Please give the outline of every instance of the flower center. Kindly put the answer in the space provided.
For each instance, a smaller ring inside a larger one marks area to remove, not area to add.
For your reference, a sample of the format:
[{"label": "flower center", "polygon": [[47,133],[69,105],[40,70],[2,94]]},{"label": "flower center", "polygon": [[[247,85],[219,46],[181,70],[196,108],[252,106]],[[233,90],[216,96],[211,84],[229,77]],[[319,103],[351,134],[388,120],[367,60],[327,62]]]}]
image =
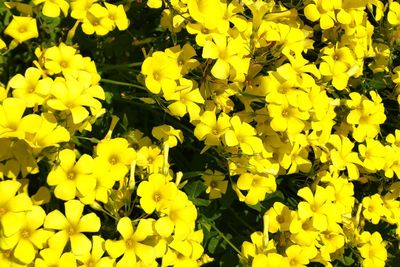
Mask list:
[{"label": "flower center", "polygon": [[76,175],[74,171],[70,171],[69,173],[68,171],[67,177],[68,179],[73,180],[74,180]]},{"label": "flower center", "polygon": [[127,244],[125,245],[129,248],[132,248],[134,244],[134,240],[132,238],[128,238],[130,239],[127,239],[125,243]]},{"label": "flower center", "polygon": [[210,183],[210,187],[213,188],[217,188],[218,186],[218,185],[217,181],[211,181]]},{"label": "flower center", "polygon": [[162,198],[160,193],[158,192],[156,192],[155,194],[154,192],[153,199],[155,202],[159,202],[161,199]]},{"label": "flower center", "polygon": [[29,229],[23,229],[21,232],[22,239],[23,238],[28,238],[30,236],[30,232]]}]

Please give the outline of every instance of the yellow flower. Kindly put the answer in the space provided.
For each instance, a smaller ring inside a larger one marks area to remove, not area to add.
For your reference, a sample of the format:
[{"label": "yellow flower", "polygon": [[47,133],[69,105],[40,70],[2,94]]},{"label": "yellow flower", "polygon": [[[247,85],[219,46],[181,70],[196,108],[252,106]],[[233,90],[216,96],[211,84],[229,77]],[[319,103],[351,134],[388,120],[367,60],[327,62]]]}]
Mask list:
[{"label": "yellow flower", "polygon": [[362,144],[359,145],[358,148],[360,154],[363,159],[364,159],[363,164],[365,169],[371,172],[375,172],[384,168],[386,162],[385,159],[386,151],[384,147],[381,143],[381,142],[369,138],[367,139],[366,140],[366,145]]},{"label": "yellow flower", "polygon": [[87,77],[84,79],[76,79],[71,76],[66,76],[69,78],[65,79],[60,77],[56,78],[51,89],[51,93],[53,98],[48,99],[46,103],[50,108],[61,111],[65,111],[67,114],[71,114],[73,124],[83,123],[82,122],[89,117],[90,113],[85,107],[93,108],[96,109],[101,103],[94,97],[98,98],[100,96],[93,96],[90,91],[90,82],[89,77],[85,75]]},{"label": "yellow flower", "polygon": [[39,252],[41,258],[36,258],[35,263],[35,267],[46,267],[50,266],[67,267],[75,267],[77,266],[75,254],[68,252],[63,253],[63,250],[58,248],[47,248],[42,250]]},{"label": "yellow flower", "polygon": [[400,25],[400,3],[399,3],[395,1],[390,1],[389,4],[389,10],[387,15],[387,19],[390,24],[395,25]]},{"label": "yellow flower", "polygon": [[318,251],[317,250],[314,246],[308,247],[302,247],[298,245],[292,245],[286,249],[285,252],[286,253],[288,262],[290,267],[305,267],[310,261],[312,259],[316,256]]},{"label": "yellow flower", "polygon": [[335,23],[336,19],[335,13],[335,9],[341,9],[341,1],[336,0],[332,1],[328,0],[313,0],[312,3],[305,6],[304,13],[306,18],[314,22],[320,19],[320,25],[323,30],[325,30],[333,27]]},{"label": "yellow flower", "polygon": [[43,224],[46,214],[44,210],[39,206],[33,206],[31,211],[28,211],[22,221],[21,227],[18,232],[9,237],[2,240],[3,245],[1,249],[10,249],[14,248],[14,252],[13,254],[16,259],[26,264],[31,263],[35,258],[38,249],[42,249],[47,243],[48,238],[54,233],[47,230],[40,228]]},{"label": "yellow flower", "polygon": [[326,230],[330,221],[335,222],[340,221],[340,214],[337,213],[332,202],[334,198],[333,192],[333,188],[329,187],[328,188],[324,188],[320,186],[316,186],[315,194],[313,194],[310,188],[306,187],[302,188],[298,191],[298,195],[307,201],[303,201],[298,204],[298,214],[300,219],[312,218],[312,223],[313,227],[321,231]]},{"label": "yellow flower", "polygon": [[137,189],[137,195],[141,197],[140,200],[140,205],[144,211],[148,214],[154,213],[154,210],[158,211],[158,212],[168,207],[175,198],[177,194],[178,189],[175,183],[169,182],[165,176],[161,174],[151,174],[148,179],[148,181],[142,181],[139,185]]},{"label": "yellow flower", "polygon": [[90,251],[91,245],[91,241],[82,232],[98,232],[101,225],[100,218],[94,213],[90,213],[82,216],[84,204],[77,200],[71,200],[64,203],[65,209],[65,215],[58,210],[54,210],[47,215],[44,222],[44,227],[48,229],[60,230],[52,236],[49,240],[50,247],[58,248],[62,251],[69,239],[72,252],[77,255],[81,255]]},{"label": "yellow flower", "polygon": [[23,225],[23,219],[26,212],[32,210],[32,201],[26,193],[17,193],[21,186],[19,182],[11,180],[0,181],[0,222],[2,233],[7,237],[11,236],[21,229]]},{"label": "yellow flower", "polygon": [[217,59],[211,70],[211,74],[218,79],[222,80],[227,79],[230,75],[233,79],[239,72],[239,68],[243,68],[244,72],[242,73],[247,73],[248,68],[250,62],[248,58],[246,59],[243,58],[248,52],[245,47],[241,38],[232,39],[228,39],[222,35],[214,35],[212,40],[206,41],[204,45],[202,56],[204,58]]},{"label": "yellow flower", "polygon": [[146,58],[142,65],[142,72],[145,76],[145,83],[150,92],[156,94],[160,93],[161,90],[167,95],[175,90],[176,86],[176,81],[181,77],[179,68],[176,61],[169,57],[166,53],[157,51],[152,54],[152,56]]},{"label": "yellow flower", "polygon": [[18,74],[11,78],[9,82],[9,86],[15,90],[12,91],[13,97],[18,98],[25,100],[27,107],[33,107],[36,105],[42,105],[44,101],[49,95],[52,84],[52,79],[47,77],[42,79],[42,71],[36,68],[30,67],[25,72],[25,76]]},{"label": "yellow flower", "polygon": [[194,57],[196,56],[196,52],[193,47],[189,44],[187,43],[181,48],[179,45],[166,49],[165,52],[168,56],[172,58],[176,58],[177,63],[181,71],[180,70],[181,75],[185,75],[192,69],[196,68],[199,64],[199,63]]},{"label": "yellow flower", "polygon": [[364,267],[381,267],[385,266],[385,263],[387,259],[387,252],[385,247],[385,243],[382,239],[381,234],[380,236],[379,232],[374,232],[371,236],[369,242],[358,248],[359,252],[360,250],[361,255],[364,259],[363,264]]},{"label": "yellow flower", "polygon": [[161,153],[161,149],[159,147],[155,146],[143,146],[137,153],[137,165],[147,170],[148,173],[157,173],[163,168],[164,162],[164,157]]},{"label": "yellow flower", "polygon": [[165,215],[156,221],[155,226],[157,233],[164,237],[169,237],[174,231],[175,239],[182,240],[188,237],[194,230],[196,217],[197,217],[197,212],[196,208],[190,200],[189,202],[187,195],[183,192],[178,190],[175,198],[166,209],[162,210],[162,214]]},{"label": "yellow flower", "polygon": [[126,30],[128,28],[129,22],[125,12],[124,7],[123,5],[118,5],[118,6],[104,2],[106,9],[107,7],[108,14],[108,18],[113,22],[114,22],[117,27],[120,31]]},{"label": "yellow flower", "polygon": [[240,118],[237,116],[235,116],[230,119],[232,130],[228,130],[225,132],[224,139],[225,144],[230,147],[239,145],[243,153],[249,155],[260,153],[264,149],[262,142],[260,138],[256,136],[257,132],[251,125],[245,122],[241,122]]},{"label": "yellow flower", "polygon": [[33,133],[35,130],[33,125],[40,125],[41,118],[36,114],[30,114],[23,116],[26,108],[24,100],[16,98],[6,98],[0,106],[0,137],[16,137],[22,139],[24,138],[26,133]]},{"label": "yellow flower", "polygon": [[104,256],[105,250],[105,240],[99,236],[96,235],[92,237],[92,247],[91,252],[88,252],[84,254],[77,255],[76,258],[78,262],[82,264],[81,267],[110,267],[114,266],[114,262],[116,261],[108,256],[106,257]]},{"label": "yellow flower", "polygon": [[18,43],[21,43],[30,39],[39,37],[36,23],[36,19],[29,17],[17,16],[13,16],[13,19],[4,31],[4,33],[10,36],[15,39]]},{"label": "yellow flower", "polygon": [[34,5],[38,5],[44,2],[43,9],[42,7],[42,12],[45,16],[52,17],[59,17],[60,15],[60,10],[62,11],[65,17],[66,17],[68,13],[69,5],[67,1],[63,0],[33,0]]},{"label": "yellow flower", "polygon": [[83,68],[84,63],[83,59],[81,55],[77,54],[77,50],[73,47],[62,43],[58,46],[54,46],[49,48],[45,50],[43,54],[44,60],[44,67],[48,70],[50,74],[57,74],[61,72],[65,75],[70,74],[77,78],[79,70]]},{"label": "yellow flower", "polygon": [[225,194],[227,190],[228,182],[227,180],[223,180],[225,179],[225,175],[221,172],[217,171],[206,170],[206,174],[202,176],[202,177],[205,182],[207,186],[206,193],[210,194],[209,195],[209,199],[214,199],[221,198],[222,194]]},{"label": "yellow flower", "polygon": [[87,13],[90,8],[97,0],[74,0],[70,2],[71,8],[71,17],[73,18],[82,20],[83,19],[87,16]]},{"label": "yellow flower", "polygon": [[215,112],[211,111],[205,111],[199,118],[200,122],[196,126],[194,130],[194,135],[200,140],[204,140],[205,146],[216,146],[220,145],[222,137],[225,133],[230,127],[229,117],[224,113],[220,113],[217,120]]},{"label": "yellow flower", "polygon": [[115,181],[121,181],[128,172],[131,165],[132,161],[136,159],[136,152],[133,148],[129,147],[129,144],[127,140],[123,138],[114,138],[109,140],[105,139],[103,140],[96,146],[96,153],[98,157],[102,158],[104,163],[107,167],[110,174]]},{"label": "yellow flower", "polygon": [[46,147],[53,146],[60,146],[57,144],[64,142],[68,142],[70,139],[70,133],[63,127],[57,124],[57,121],[55,117],[52,113],[41,113],[41,119],[40,124],[36,125],[34,133],[26,133],[25,139],[29,144],[33,148],[41,149]]},{"label": "yellow flower", "polygon": [[268,231],[271,233],[289,231],[290,224],[293,218],[294,218],[294,214],[295,212],[291,210],[286,206],[280,202],[275,202],[273,206],[266,213],[269,217]]},{"label": "yellow flower", "polygon": [[152,135],[158,140],[163,142],[163,144],[167,144],[170,148],[174,147],[178,144],[178,139],[181,144],[183,141],[183,134],[181,130],[177,130],[172,127],[172,126],[163,124],[159,126],[153,127],[152,131]]},{"label": "yellow flower", "polygon": [[203,104],[204,100],[200,93],[199,88],[193,89],[195,86],[193,81],[183,78],[179,78],[179,86],[176,87],[175,92],[169,94],[165,94],[165,99],[174,101],[175,100],[172,104],[168,105],[168,109],[170,110],[172,114],[176,116],[183,117],[187,113],[189,113],[190,121],[192,121],[198,118],[200,112],[200,108],[198,104]]},{"label": "yellow flower", "polygon": [[69,200],[73,199],[77,196],[82,195],[84,196],[90,193],[95,189],[96,181],[92,174],[93,170],[93,161],[92,157],[86,154],[82,155],[77,162],[75,162],[76,158],[75,151],[68,149],[64,149],[59,154],[59,159],[60,163],[51,171],[49,173],[47,177],[47,183],[51,186],[56,186],[54,192],[56,197],[63,200]]},{"label": "yellow flower", "polygon": [[219,0],[215,1],[216,0],[188,0],[187,3],[189,13],[192,18],[198,22],[202,24],[209,29],[213,29],[221,26],[221,22],[223,22],[223,18],[225,14],[227,7],[226,3]]},{"label": "yellow flower", "polygon": [[123,239],[116,241],[106,240],[105,247],[109,255],[114,259],[121,257],[117,262],[116,267],[131,266],[137,264],[137,258],[143,261],[144,264],[152,264],[155,259],[155,248],[146,244],[146,239],[153,235],[154,235],[153,226],[154,221],[150,219],[140,219],[136,229],[133,228],[131,220],[127,217],[123,217],[118,221],[117,228]]},{"label": "yellow flower", "polygon": [[381,197],[379,194],[375,194],[370,197],[364,197],[362,201],[363,211],[363,216],[374,224],[378,224],[378,223],[383,215],[384,217],[384,211],[383,202]]},{"label": "yellow flower", "polygon": [[86,16],[83,20],[82,26],[82,31],[86,34],[90,35],[95,33],[101,36],[106,35],[110,31],[111,31],[114,25],[113,21],[109,17],[109,13],[107,9],[99,4],[95,3],[90,6],[90,7],[87,11]]},{"label": "yellow flower", "polygon": [[278,104],[272,103],[268,105],[268,110],[272,119],[270,123],[272,129],[276,131],[286,131],[291,135],[299,133],[304,129],[305,125],[305,121],[309,119],[310,115],[307,111],[303,111],[298,108],[293,106],[289,104],[288,99],[284,98],[282,102]]},{"label": "yellow flower", "polygon": [[[265,199],[267,193],[271,193],[275,192],[277,186],[275,181],[275,177],[269,174],[264,176],[256,174],[249,173],[245,173],[239,176],[237,183],[237,188],[235,189],[240,201],[244,201],[247,205],[255,205],[261,201]],[[248,191],[245,197],[240,191],[241,190]]]},{"label": "yellow flower", "polygon": [[347,100],[346,105],[352,109],[348,115],[346,119],[349,124],[353,125],[353,134],[354,139],[358,142],[363,142],[367,138],[373,138],[379,133],[380,129],[380,124],[384,123],[386,119],[385,110],[382,100],[378,94],[374,91],[370,91],[370,95],[372,99],[372,101],[366,97],[355,92],[350,93],[350,100]]},{"label": "yellow flower", "polygon": [[108,203],[111,190],[115,183],[115,173],[109,172],[109,164],[105,158],[100,157],[96,157],[93,161],[93,176],[96,180],[96,187],[84,196],[80,196],[80,200],[85,204],[89,205],[94,203],[94,201],[99,201],[103,203]]},{"label": "yellow flower", "polygon": [[338,135],[331,135],[329,142],[334,148],[330,150],[330,158],[334,169],[339,170],[343,170],[347,169],[348,177],[353,180],[358,179],[359,175],[359,170],[356,164],[362,165],[362,163],[358,156],[358,152],[353,152],[354,143],[350,141],[350,139],[346,137],[341,137]]}]

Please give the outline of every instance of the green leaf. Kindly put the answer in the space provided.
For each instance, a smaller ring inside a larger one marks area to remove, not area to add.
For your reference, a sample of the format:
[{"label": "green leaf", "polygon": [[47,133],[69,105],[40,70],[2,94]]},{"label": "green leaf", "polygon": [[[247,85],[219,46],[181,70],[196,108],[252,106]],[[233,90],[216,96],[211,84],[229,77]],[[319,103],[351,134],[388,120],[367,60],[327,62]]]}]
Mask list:
[{"label": "green leaf", "polygon": [[196,198],[192,200],[193,204],[196,206],[203,206],[205,207],[210,205],[211,201],[211,200],[204,199],[198,198]]},{"label": "green leaf", "polygon": [[203,192],[205,191],[207,187],[205,183],[202,181],[196,181],[194,182],[188,183],[184,188],[184,190],[188,196],[188,198],[192,201],[196,198]]}]

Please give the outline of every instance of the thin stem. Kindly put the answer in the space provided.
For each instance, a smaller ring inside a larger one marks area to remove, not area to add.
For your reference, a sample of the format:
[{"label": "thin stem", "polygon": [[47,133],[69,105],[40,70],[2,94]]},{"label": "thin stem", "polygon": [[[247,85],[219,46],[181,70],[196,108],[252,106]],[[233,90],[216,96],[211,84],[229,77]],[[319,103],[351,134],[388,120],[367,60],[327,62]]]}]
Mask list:
[{"label": "thin stem", "polygon": [[206,223],[207,224],[217,232],[219,236],[221,236],[228,245],[234,249],[242,258],[243,256],[240,250],[225,236],[214,224]]},{"label": "thin stem", "polygon": [[101,82],[110,84],[126,86],[132,87],[140,89],[147,90],[146,88],[140,85],[135,84],[131,83],[122,82],[113,80],[107,79],[102,78],[101,81]]},{"label": "thin stem", "polygon": [[128,68],[133,67],[140,66],[144,63],[142,62],[134,62],[132,63],[125,64],[111,65],[104,65],[102,68],[102,70],[119,69],[120,68]]}]

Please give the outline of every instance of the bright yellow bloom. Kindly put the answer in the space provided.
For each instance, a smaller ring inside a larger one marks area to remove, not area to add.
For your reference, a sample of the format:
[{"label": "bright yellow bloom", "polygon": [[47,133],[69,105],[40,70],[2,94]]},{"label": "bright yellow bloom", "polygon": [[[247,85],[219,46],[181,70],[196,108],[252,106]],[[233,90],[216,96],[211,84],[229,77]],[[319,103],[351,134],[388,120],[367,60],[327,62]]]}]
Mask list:
[{"label": "bright yellow bloom", "polygon": [[97,156],[103,159],[109,172],[112,177],[115,181],[121,181],[128,172],[131,165],[132,161],[136,159],[136,152],[133,148],[129,147],[129,144],[127,140],[123,138],[114,138],[112,139],[104,139],[98,144],[96,148],[96,152]]},{"label": "bright yellow bloom", "polygon": [[363,264],[364,267],[381,267],[385,266],[385,263],[387,259],[387,252],[385,248],[385,243],[382,239],[381,234],[380,236],[379,232],[374,232],[370,237],[369,241],[361,247],[358,248],[359,252],[360,250],[361,255],[364,259]]},{"label": "bright yellow bloom", "polygon": [[11,78],[9,82],[9,86],[15,90],[12,91],[13,97],[18,98],[25,100],[27,107],[33,107],[36,105],[42,105],[44,101],[49,95],[52,84],[52,79],[47,77],[42,79],[42,71],[36,68],[30,67],[25,72],[25,76],[18,74]]},{"label": "bright yellow bloom", "polygon": [[194,82],[188,79],[180,78],[179,81],[179,85],[176,87],[175,92],[169,94],[165,94],[164,98],[171,101],[175,101],[167,107],[172,114],[176,116],[183,117],[187,113],[189,113],[190,119],[192,121],[198,118],[200,112],[200,108],[198,104],[203,104],[204,100],[198,88],[193,89],[195,86]]},{"label": "bright yellow bloom", "polygon": [[211,111],[205,111],[199,118],[200,122],[196,126],[194,130],[194,135],[200,140],[204,140],[205,146],[216,146],[220,145],[222,137],[225,133],[230,127],[229,116],[226,115],[226,113],[220,113],[217,120],[215,112]]},{"label": "bright yellow bloom", "polygon": [[310,188],[306,187],[302,188],[298,191],[298,195],[307,201],[303,201],[298,204],[298,212],[300,219],[312,218],[312,223],[313,227],[321,231],[327,230],[329,222],[336,222],[340,221],[340,214],[337,213],[332,202],[334,199],[334,195],[333,188],[331,187],[324,188],[320,186],[316,186],[315,194],[313,194]]},{"label": "bright yellow bloom", "polygon": [[26,133],[25,139],[29,144],[33,148],[41,149],[46,147],[53,146],[60,146],[57,144],[64,142],[68,142],[70,139],[70,133],[63,127],[57,124],[57,121],[55,117],[52,113],[41,113],[41,120],[39,125],[35,125],[35,133]]},{"label": "bright yellow bloom", "polygon": [[363,211],[363,216],[374,224],[378,224],[381,218],[384,214],[383,202],[381,197],[379,194],[375,194],[370,197],[364,197],[362,201]]},{"label": "bright yellow bloom", "polygon": [[190,200],[189,202],[187,195],[181,191],[177,191],[177,195],[170,205],[165,209],[161,212],[165,215],[156,221],[155,226],[156,231],[162,236],[167,237],[171,235],[174,231],[175,236],[178,240],[182,240],[188,237],[194,230],[196,217],[197,217],[197,212],[196,208]]},{"label": "bright yellow bloom", "polygon": [[117,27],[120,31],[126,30],[128,28],[129,22],[125,12],[124,7],[123,5],[118,5],[118,6],[104,2],[105,6],[107,9],[108,13],[108,17]]},{"label": "bright yellow bloom", "polygon": [[31,125],[40,125],[41,117],[36,114],[30,114],[23,116],[26,108],[24,100],[16,98],[6,98],[0,106],[0,137],[16,137],[22,139],[24,138],[26,133],[32,133],[36,130]]},{"label": "bright yellow bloom", "polygon": [[117,262],[116,267],[131,266],[137,264],[137,257],[145,264],[152,264],[155,258],[155,250],[152,246],[145,244],[147,238],[154,235],[153,226],[154,221],[150,219],[141,219],[135,229],[133,228],[131,220],[127,217],[122,217],[117,224],[117,229],[123,239],[116,241],[106,240],[105,247],[110,256],[115,259],[122,256]]},{"label": "bright yellow bloom", "polygon": [[65,17],[66,17],[68,13],[69,5],[67,1],[63,0],[33,0],[34,5],[38,5],[44,2],[43,9],[42,7],[42,12],[45,16],[52,17],[59,17],[60,15],[60,10],[62,11]]},{"label": "bright yellow bloom", "polygon": [[98,108],[98,105],[102,106],[99,101],[94,98],[99,98],[104,96],[102,95],[97,95],[93,96],[91,90],[90,82],[88,74],[86,74],[84,79],[76,79],[71,76],[67,76],[67,79],[60,78],[56,78],[51,89],[51,93],[54,97],[48,100],[46,104],[53,109],[67,112],[67,114],[71,114],[73,124],[77,124],[82,122],[89,117],[90,113],[85,107],[94,108],[94,109]]},{"label": "bright yellow bloom", "polygon": [[72,0],[70,4],[71,6],[71,17],[76,19],[80,19],[81,20],[85,18],[89,9],[97,0]]},{"label": "bright yellow bloom", "polygon": [[221,198],[222,194],[225,194],[227,190],[228,185],[228,181],[226,179],[225,181],[225,176],[222,172],[216,171],[206,170],[206,174],[202,176],[202,177],[205,182],[207,186],[206,193],[210,194],[209,195],[209,199],[214,199]]},{"label": "bright yellow bloom", "polygon": [[[202,55],[203,58],[217,59],[211,70],[211,74],[218,79],[224,80],[230,77],[234,79],[238,74],[248,73],[247,72],[250,62],[249,58],[242,58],[249,53],[245,48],[242,38],[231,39],[227,39],[224,35],[214,35],[212,41],[210,40],[205,42]],[[239,68],[244,68],[244,73],[243,71]]]},{"label": "bright yellow bloom", "polygon": [[99,4],[95,3],[90,6],[90,7],[87,11],[86,16],[83,20],[83,22],[81,26],[84,33],[90,35],[95,33],[101,36],[105,35],[113,29],[114,25],[113,21],[109,17],[109,13],[107,9]]},{"label": "bright yellow bloom", "polygon": [[230,119],[232,129],[226,131],[224,137],[224,141],[226,145],[230,147],[239,145],[243,153],[249,155],[260,153],[264,149],[262,142],[260,138],[256,136],[257,132],[251,125],[245,122],[241,122],[241,119],[237,116],[235,116]]},{"label": "bright yellow bloom", "polygon": [[359,175],[359,169],[355,164],[362,165],[362,163],[358,156],[358,152],[353,152],[354,143],[350,141],[347,137],[341,137],[337,135],[331,135],[329,142],[334,148],[330,150],[330,158],[334,169],[339,170],[343,170],[347,169],[348,177],[353,180],[358,179]]},{"label": "bright yellow bloom", "polygon": [[10,249],[14,248],[14,252],[13,254],[16,259],[26,264],[31,263],[35,258],[38,249],[42,249],[47,243],[48,238],[53,234],[52,232],[44,229],[40,228],[43,224],[46,214],[44,210],[39,206],[33,206],[31,211],[28,211],[22,221],[21,227],[18,232],[9,237],[2,240],[2,249]]},{"label": "bright yellow bloom", "polygon": [[161,153],[161,149],[159,147],[155,146],[143,146],[137,153],[137,166],[141,167],[148,170],[146,171],[149,173],[159,173],[162,168],[163,168],[164,164],[164,157]]},{"label": "bright yellow bloom", "polygon": [[365,169],[371,172],[375,172],[383,169],[385,165],[386,161],[385,160],[386,151],[384,147],[381,143],[381,142],[368,138],[367,140],[366,138],[366,145],[362,144],[359,145],[358,148],[361,158],[363,158],[364,159],[363,164]]},{"label": "bright yellow bloom", "polygon": [[54,210],[46,215],[44,223],[45,228],[49,229],[60,230],[52,236],[49,240],[50,247],[58,248],[62,251],[69,239],[72,252],[77,255],[81,255],[90,251],[91,245],[91,241],[82,232],[98,232],[101,225],[100,218],[94,213],[90,213],[82,216],[84,204],[77,200],[71,200],[64,203],[65,209],[65,215],[58,210]]},{"label": "bright yellow bloom", "polygon": [[35,263],[35,267],[47,267],[51,266],[64,267],[75,267],[77,266],[75,254],[68,252],[63,253],[63,250],[58,248],[47,248],[42,250],[39,252],[41,258],[36,258]]},{"label": "bright yellow bloom", "polygon": [[109,164],[105,159],[100,157],[96,157],[93,161],[93,176],[96,180],[96,187],[84,196],[80,196],[81,202],[87,205],[93,204],[95,200],[104,203],[108,203],[111,190],[115,183],[115,174],[109,171]]},{"label": "bright yellow bloom", "polygon": [[[244,202],[249,205],[255,205],[261,201],[265,199],[267,193],[271,193],[275,192],[276,188],[276,184],[275,177],[269,174],[262,176],[257,174],[245,173],[239,176],[239,178],[237,182],[237,186],[236,191],[239,197],[239,200]],[[245,197],[240,191],[241,190],[248,191]]]},{"label": "bright yellow bloom", "polygon": [[298,245],[292,245],[285,250],[289,264],[290,267],[305,267],[310,261],[312,259],[317,255],[317,249],[314,247],[302,247]]},{"label": "bright yellow bloom", "polygon": [[13,16],[13,20],[9,23],[7,27],[4,31],[4,33],[10,36],[15,39],[18,43],[21,43],[30,39],[39,37],[36,23],[36,19],[29,17],[17,16]]},{"label": "bright yellow bloom", "polygon": [[399,3],[395,1],[390,1],[389,4],[389,10],[387,15],[387,19],[390,24],[395,25],[400,25],[400,3]]},{"label": "bright yellow bloom", "polygon": [[80,54],[77,54],[77,50],[74,47],[66,45],[62,43],[58,46],[54,46],[49,48],[45,50],[43,55],[44,59],[44,67],[48,70],[50,74],[57,74],[61,72],[65,75],[71,74],[76,78],[79,70],[83,68],[84,63],[83,58]]},{"label": "bright yellow bloom", "polygon": [[108,256],[104,257],[105,249],[105,240],[99,236],[96,235],[92,237],[92,247],[91,252],[88,252],[84,254],[77,255],[76,258],[78,262],[82,264],[78,266],[82,267],[110,267],[114,266],[114,264],[115,260]]},{"label": "bright yellow bloom", "polygon": [[312,3],[305,6],[304,13],[306,18],[314,22],[319,20],[321,28],[325,30],[333,27],[335,23],[336,19],[335,10],[340,9],[342,4],[340,0],[336,0],[332,1],[328,0],[313,0]]},{"label": "bright yellow bloom", "polygon": [[304,129],[305,125],[305,121],[309,119],[310,115],[307,111],[303,111],[296,107],[290,105],[287,98],[283,98],[281,103],[277,104],[276,103],[272,103],[268,105],[268,110],[272,119],[270,123],[272,129],[276,131],[286,131],[291,135],[299,133]]},{"label": "bright yellow bloom", "polygon": [[150,92],[156,94],[160,93],[161,89],[167,97],[168,94],[174,92],[176,85],[176,81],[181,77],[179,68],[177,62],[171,58],[165,53],[157,51],[150,56],[145,59],[142,65],[142,72],[145,76],[145,83]]},{"label": "bright yellow bloom", "polygon": [[166,49],[165,52],[168,56],[172,58],[176,58],[176,59],[178,66],[181,70],[181,75],[185,75],[191,70],[195,68],[199,65],[199,63],[194,57],[196,56],[196,52],[194,49],[191,45],[187,43],[181,48],[179,45]]},{"label": "bright yellow bloom", "polygon": [[59,159],[60,163],[47,175],[47,183],[51,186],[56,186],[54,192],[56,197],[63,200],[70,200],[80,195],[85,196],[95,189],[96,181],[92,174],[93,170],[93,161],[92,157],[86,154],[82,155],[76,163],[76,155],[74,151],[69,149],[64,149],[59,154]]},{"label": "bright yellow bloom", "polygon": [[266,213],[269,217],[268,231],[271,233],[289,231],[290,224],[293,218],[294,218],[294,214],[295,212],[291,210],[286,206],[280,202],[275,202],[273,206]]},{"label": "bright yellow bloom", "polygon": [[4,235],[8,237],[14,234],[22,228],[23,224],[23,219],[26,212],[32,210],[32,201],[26,193],[16,193],[20,189],[21,183],[12,180],[0,181],[0,220],[1,230]]},{"label": "bright yellow bloom", "polygon": [[140,205],[147,214],[151,214],[155,210],[159,212],[166,208],[168,208],[172,201],[174,201],[177,194],[178,189],[175,183],[169,182],[165,176],[161,174],[151,174],[148,179],[148,181],[142,181],[139,185],[137,189],[137,195],[141,197],[140,200]]},{"label": "bright yellow bloom", "polygon": [[382,100],[378,94],[374,91],[370,91],[370,94],[372,101],[366,97],[355,92],[350,93],[350,97],[351,99],[346,102],[347,106],[352,109],[347,117],[347,122],[353,126],[353,135],[354,139],[358,142],[363,142],[367,138],[373,138],[379,133],[380,129],[380,125],[386,120],[385,109],[383,105]]},{"label": "bright yellow bloom", "polygon": [[163,144],[167,144],[170,148],[175,147],[178,143],[178,139],[181,144],[183,141],[183,134],[181,130],[177,130],[172,127],[172,126],[163,124],[159,126],[153,127],[152,131],[152,135],[158,140],[163,142]]},{"label": "bright yellow bloom", "polygon": [[198,22],[202,24],[209,29],[213,29],[221,26],[221,23],[225,14],[227,6],[226,3],[219,0],[215,1],[213,0],[188,0],[187,3],[189,13],[192,18]]}]

